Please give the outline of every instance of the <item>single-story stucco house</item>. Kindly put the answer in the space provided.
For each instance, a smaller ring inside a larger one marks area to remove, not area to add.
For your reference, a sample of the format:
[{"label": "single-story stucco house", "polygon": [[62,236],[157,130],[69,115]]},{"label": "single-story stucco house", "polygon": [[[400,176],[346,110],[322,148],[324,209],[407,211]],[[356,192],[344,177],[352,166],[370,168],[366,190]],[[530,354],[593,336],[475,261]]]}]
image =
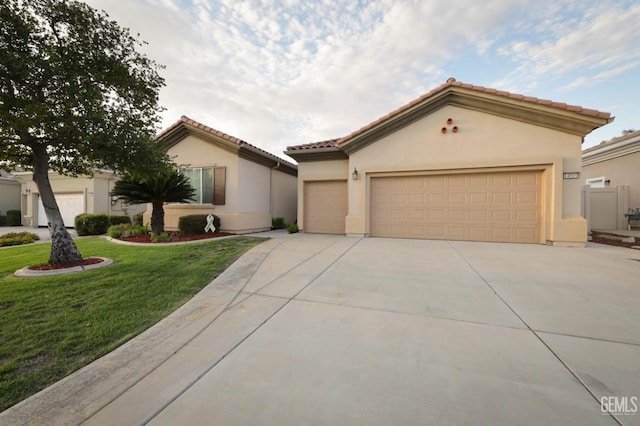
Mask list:
[{"label": "single-story stucco house", "polygon": [[[640,209],[640,131],[635,131],[625,135],[603,142],[582,152],[582,182],[590,187],[585,193],[585,203],[588,204],[587,215],[591,230],[604,230],[627,229],[628,222],[625,216],[629,209]],[[635,221],[630,224],[637,226],[639,222]]]},{"label": "single-story stucco house", "polygon": [[[115,184],[119,178],[114,172],[105,170],[96,170],[92,176],[65,176],[55,172],[49,172],[50,182],[66,227],[74,227],[74,220],[77,215],[85,213],[94,213],[114,215],[127,215],[131,216],[146,209],[146,205],[129,205],[109,195]],[[22,225],[35,228],[48,225],[48,221],[39,195],[39,191],[34,181],[32,172],[13,172],[12,174],[19,183],[21,197],[18,208],[22,211]]]},{"label": "single-story stucco house", "polygon": [[[239,233],[244,233],[267,230],[271,228],[273,217],[282,217],[288,224],[296,220],[297,206],[297,166],[244,141],[202,124],[183,115],[178,121],[158,135],[156,139],[164,148],[173,161],[182,166],[182,170],[189,178],[196,191],[196,200],[190,203],[170,204],[165,205],[165,229],[174,230],[178,228],[179,217],[196,214],[213,214],[221,217],[221,230]],[[144,215],[145,224],[150,221],[151,208]]]},{"label": "single-story stucco house", "polygon": [[584,247],[587,237],[587,224],[581,213],[581,146],[584,135],[613,120],[608,113],[462,83],[450,78],[445,84],[343,138],[288,147],[286,153],[298,162],[298,226],[306,232],[333,233],[363,236],[533,243]]},{"label": "single-story stucco house", "polygon": [[20,184],[14,177],[4,170],[0,169],[0,216],[6,216],[7,210],[20,210]]}]

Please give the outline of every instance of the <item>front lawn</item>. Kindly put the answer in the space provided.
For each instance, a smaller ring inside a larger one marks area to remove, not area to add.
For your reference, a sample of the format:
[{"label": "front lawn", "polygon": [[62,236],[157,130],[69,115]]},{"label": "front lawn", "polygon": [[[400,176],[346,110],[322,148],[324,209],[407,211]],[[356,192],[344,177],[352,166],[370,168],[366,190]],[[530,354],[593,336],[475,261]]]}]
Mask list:
[{"label": "front lawn", "polygon": [[12,273],[25,266],[47,263],[51,244],[40,244],[0,250],[0,412],[109,352],[165,317],[187,301],[247,250],[263,241],[263,238],[237,237],[195,244],[167,246],[127,246],[110,242],[103,238],[78,239],[76,243],[83,257],[100,256],[113,259],[115,264],[108,267],[74,274],[33,278],[17,278]]}]

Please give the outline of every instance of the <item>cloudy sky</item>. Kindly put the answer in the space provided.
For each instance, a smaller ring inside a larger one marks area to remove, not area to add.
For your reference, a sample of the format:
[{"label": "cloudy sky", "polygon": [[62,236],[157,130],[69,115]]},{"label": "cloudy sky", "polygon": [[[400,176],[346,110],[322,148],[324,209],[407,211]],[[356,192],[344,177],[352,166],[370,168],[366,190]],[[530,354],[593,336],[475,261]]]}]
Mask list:
[{"label": "cloudy sky", "polygon": [[587,135],[584,148],[621,134],[623,129],[640,129],[640,2],[633,0],[329,0],[85,0],[92,7],[106,11],[110,17],[148,43],[144,50],[148,56],[167,67],[161,72],[167,83],[161,94],[161,103],[166,109],[159,127],[166,128],[184,115],[279,155],[287,146],[344,136],[444,83],[449,76],[465,82],[610,112],[616,121]]}]

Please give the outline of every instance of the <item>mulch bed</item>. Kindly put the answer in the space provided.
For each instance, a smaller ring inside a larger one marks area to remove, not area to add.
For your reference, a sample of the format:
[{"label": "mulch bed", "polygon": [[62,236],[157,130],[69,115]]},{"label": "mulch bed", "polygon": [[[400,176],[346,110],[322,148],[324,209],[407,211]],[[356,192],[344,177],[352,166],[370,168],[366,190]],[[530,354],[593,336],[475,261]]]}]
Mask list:
[{"label": "mulch bed", "polygon": [[592,239],[591,242],[596,243],[614,246],[627,248],[640,247],[640,242],[636,238],[636,242],[630,243],[621,241],[626,237],[611,234],[603,233],[598,233],[594,232],[592,235]]},{"label": "mulch bed", "polygon": [[168,233],[171,237],[171,241],[152,243],[151,238],[151,234],[140,234],[128,237],[119,238],[119,240],[124,241],[138,243],[147,243],[158,244],[167,243],[184,242],[215,238],[234,235],[236,234],[231,233],[222,232],[214,233],[210,233],[194,235],[184,235],[178,232]]},{"label": "mulch bed", "polygon": [[78,266],[83,266],[92,265],[100,263],[105,260],[101,258],[87,258],[80,262],[63,265],[56,265],[44,264],[27,267],[29,268],[27,269],[34,270],[44,271],[49,270],[54,270],[70,268]]}]

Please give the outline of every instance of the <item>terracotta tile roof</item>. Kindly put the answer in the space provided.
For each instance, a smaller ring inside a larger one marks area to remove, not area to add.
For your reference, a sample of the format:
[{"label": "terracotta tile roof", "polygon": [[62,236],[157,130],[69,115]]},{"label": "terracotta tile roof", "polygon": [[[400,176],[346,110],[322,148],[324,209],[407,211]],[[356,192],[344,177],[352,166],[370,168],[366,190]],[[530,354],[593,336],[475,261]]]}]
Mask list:
[{"label": "terracotta tile roof", "polygon": [[179,120],[156,136],[157,141],[174,130],[178,127],[184,124],[191,126],[211,134],[225,140],[236,144],[240,147],[246,147],[254,151],[257,151],[264,156],[288,165],[294,168],[298,168],[296,165],[285,160],[260,148],[245,141],[205,125],[184,115]]},{"label": "terracotta tile roof", "polygon": [[610,113],[597,111],[592,109],[586,109],[579,106],[556,102],[550,100],[527,96],[475,85],[459,82],[450,77],[447,82],[414,100],[359,129],[342,138],[337,141],[338,146],[342,142],[370,129],[396,115],[420,103],[424,100],[450,87],[461,88],[483,93],[493,94],[507,98],[550,107],[573,112],[604,119],[610,118]]},{"label": "terracotta tile roof", "polygon": [[177,127],[182,124],[187,124],[231,142],[241,145],[247,142],[205,125],[190,118],[184,115],[177,121],[173,124],[156,136],[156,139],[161,139],[165,135],[173,130]]},{"label": "terracotta tile roof", "polygon": [[286,151],[305,150],[309,149],[328,148],[332,148],[337,146],[338,138],[334,139],[331,139],[323,141],[304,144],[300,145],[288,146]]}]

